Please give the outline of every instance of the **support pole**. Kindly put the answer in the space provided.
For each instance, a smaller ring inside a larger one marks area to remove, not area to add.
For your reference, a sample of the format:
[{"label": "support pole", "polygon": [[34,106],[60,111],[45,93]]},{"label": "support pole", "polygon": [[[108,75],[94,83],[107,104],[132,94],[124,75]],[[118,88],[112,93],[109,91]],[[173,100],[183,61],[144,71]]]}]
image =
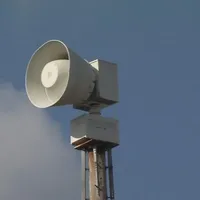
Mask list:
[{"label": "support pole", "polygon": [[89,166],[89,196],[90,200],[96,200],[96,190],[95,186],[96,184],[95,169],[94,156],[93,151],[89,151],[91,152],[88,152]]},{"label": "support pole", "polygon": [[[112,151],[111,149],[107,149],[94,147],[95,148],[88,150],[90,151],[82,151],[82,200],[106,200],[110,199],[113,200],[115,199],[114,194],[114,177],[113,172],[112,155]],[[87,180],[86,171],[89,170],[89,197],[87,197],[87,190],[86,188]],[[86,164],[88,158],[88,167],[90,168],[86,168]],[[108,176],[108,185],[109,187],[107,189],[107,174]],[[108,170],[108,173],[105,171]]]},{"label": "support pole", "polygon": [[86,151],[82,150],[84,151],[81,151],[81,164],[82,168],[81,166],[82,170],[82,195],[81,199],[84,200],[88,199],[86,197],[86,169],[87,171],[86,166]]},{"label": "support pole", "polygon": [[112,150],[110,149],[109,148],[107,152],[108,154],[108,175],[109,183],[109,187],[110,195],[109,193],[110,197],[108,197],[112,200],[114,200],[115,196],[114,198],[114,178],[113,171],[112,156]]},{"label": "support pole", "polygon": [[103,149],[98,148],[94,147],[93,149],[94,150],[89,152],[89,176],[90,194],[90,200],[106,200],[107,198],[106,180],[106,176],[105,155],[105,150]]}]

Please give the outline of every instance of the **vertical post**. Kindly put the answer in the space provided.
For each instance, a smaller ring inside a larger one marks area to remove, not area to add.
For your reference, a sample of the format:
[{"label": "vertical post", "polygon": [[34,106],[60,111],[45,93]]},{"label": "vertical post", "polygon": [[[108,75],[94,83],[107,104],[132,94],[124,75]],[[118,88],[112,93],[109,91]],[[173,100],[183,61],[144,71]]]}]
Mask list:
[{"label": "vertical post", "polygon": [[95,173],[95,169],[94,156],[93,151],[89,151],[88,153],[89,169],[89,194],[90,194],[89,196],[90,200],[96,200],[96,191],[95,184],[96,186]]},{"label": "vertical post", "polygon": [[108,168],[109,184],[110,198],[112,200],[114,200],[114,180],[113,171],[112,156],[112,150],[110,149],[108,149]]},{"label": "vertical post", "polygon": [[105,154],[105,149],[96,148],[96,147],[91,151],[89,153],[89,176],[90,194],[90,200],[107,200],[107,194],[106,181],[106,177]]},{"label": "vertical post", "polygon": [[98,157],[98,164],[97,162],[98,167],[98,171],[97,174],[98,172],[99,191],[99,195],[101,200],[107,200],[107,196],[106,179],[106,164],[105,153],[105,149],[103,148],[99,148],[98,151],[97,155]]},{"label": "vertical post", "polygon": [[81,199],[84,200],[86,200],[86,153],[83,149],[81,152],[81,164],[82,168],[81,166],[82,170],[82,195]]},{"label": "vertical post", "polygon": [[[82,164],[82,200],[105,200],[109,199],[114,200],[114,177],[113,173],[112,154],[112,150],[107,148],[107,152],[104,148],[98,148],[94,147],[94,148],[88,151],[83,151],[81,152]],[[87,197],[86,186],[86,170],[89,170],[89,197]],[[89,169],[86,169],[86,155],[88,155],[88,165]],[[107,189],[107,177],[106,169],[108,170],[108,174],[109,188]],[[107,196],[107,191],[108,193],[109,196]],[[107,159],[107,164],[106,162]]]}]

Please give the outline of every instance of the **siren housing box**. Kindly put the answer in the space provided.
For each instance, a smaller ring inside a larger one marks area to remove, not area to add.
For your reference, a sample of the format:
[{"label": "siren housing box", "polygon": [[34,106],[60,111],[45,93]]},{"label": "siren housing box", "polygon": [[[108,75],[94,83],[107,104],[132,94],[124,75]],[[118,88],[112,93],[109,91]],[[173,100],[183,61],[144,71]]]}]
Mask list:
[{"label": "siren housing box", "polygon": [[95,107],[101,109],[116,103],[120,100],[118,98],[119,94],[118,87],[118,83],[117,64],[98,59],[95,60],[88,63],[92,66],[96,75],[95,84],[93,91],[91,95],[85,102],[81,102],[80,104],[74,104],[73,107],[81,110],[88,111],[92,108]]},{"label": "siren housing box", "polygon": [[119,135],[118,124],[118,120],[111,118],[107,118],[100,116],[102,115],[94,114],[85,114],[83,115],[78,117],[72,120],[71,119],[70,130],[70,139],[71,144],[77,148],[83,148],[85,143],[86,147],[87,145],[88,147],[90,142],[93,146],[96,142],[97,145],[101,144],[101,142],[105,145],[114,147],[119,145]]}]

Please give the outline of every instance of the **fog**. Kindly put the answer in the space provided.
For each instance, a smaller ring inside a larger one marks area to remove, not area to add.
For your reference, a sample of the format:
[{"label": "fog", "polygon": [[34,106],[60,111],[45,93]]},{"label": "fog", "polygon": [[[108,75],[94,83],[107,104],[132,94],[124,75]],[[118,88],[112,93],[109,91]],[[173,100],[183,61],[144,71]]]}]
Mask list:
[{"label": "fog", "polygon": [[10,84],[2,84],[0,87],[0,149],[0,200],[57,200],[80,199],[80,190],[79,186],[80,180],[79,165],[77,165],[77,159],[75,155],[75,152],[69,144],[65,144],[62,135],[58,122],[56,122],[50,118],[44,110],[34,108],[28,101],[23,91],[18,91]]}]

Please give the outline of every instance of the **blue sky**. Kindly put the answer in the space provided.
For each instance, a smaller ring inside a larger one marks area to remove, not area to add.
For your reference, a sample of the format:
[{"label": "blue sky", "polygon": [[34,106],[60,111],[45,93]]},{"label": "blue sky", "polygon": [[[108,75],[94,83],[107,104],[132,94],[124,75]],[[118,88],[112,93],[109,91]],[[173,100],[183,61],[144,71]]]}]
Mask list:
[{"label": "blue sky", "polygon": [[[82,57],[88,60],[99,58],[118,63],[119,71],[120,95],[120,103],[104,111],[103,115],[115,117],[120,120],[120,128],[121,146],[114,150],[116,199],[161,200],[178,200],[199,199],[200,173],[199,147],[200,133],[200,80],[199,75],[200,25],[199,2],[192,0],[188,1],[184,0],[152,1],[144,0],[104,1],[88,0],[82,1],[72,0],[42,1],[36,0],[32,1],[28,0],[2,0],[0,4],[0,51],[1,69],[0,78],[5,82],[10,82],[19,90],[24,90],[24,77],[27,63],[34,50],[44,42],[50,39],[59,39],[63,41]],[[69,120],[78,115],[71,107],[47,109],[52,118],[61,123],[63,131],[68,137],[69,127]]]}]

